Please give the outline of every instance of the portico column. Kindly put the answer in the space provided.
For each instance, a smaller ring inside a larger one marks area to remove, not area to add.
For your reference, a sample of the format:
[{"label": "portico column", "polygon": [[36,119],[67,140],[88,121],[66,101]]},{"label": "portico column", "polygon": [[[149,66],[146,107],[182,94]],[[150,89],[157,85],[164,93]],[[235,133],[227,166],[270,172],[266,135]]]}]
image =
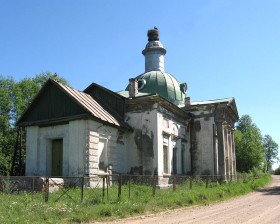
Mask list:
[{"label": "portico column", "polygon": [[218,175],[220,175],[225,181],[225,155],[224,138],[224,133],[222,121],[217,121],[216,123],[217,127],[217,131],[218,145]]},{"label": "portico column", "polygon": [[236,175],[236,161],[235,146],[234,131],[235,131],[233,128],[231,133],[232,139],[232,152],[233,166],[233,175],[237,176]]},{"label": "portico column", "polygon": [[225,170],[226,178],[225,180],[227,181],[229,179],[230,171],[229,150],[229,137],[228,130],[228,126],[226,123],[223,125],[224,133],[224,143],[225,159]]},{"label": "portico column", "polygon": [[229,154],[229,178],[232,179],[233,171],[233,160],[232,145],[232,137],[231,128],[232,127],[228,126],[228,138]]}]

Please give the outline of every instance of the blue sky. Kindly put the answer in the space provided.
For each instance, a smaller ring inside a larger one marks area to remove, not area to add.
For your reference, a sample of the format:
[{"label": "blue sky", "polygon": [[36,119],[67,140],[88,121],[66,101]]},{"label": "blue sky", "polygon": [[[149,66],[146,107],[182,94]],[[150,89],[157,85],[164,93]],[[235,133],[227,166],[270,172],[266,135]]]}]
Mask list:
[{"label": "blue sky", "polygon": [[50,0],[46,1],[24,0],[0,0],[0,74],[4,76],[12,76],[16,80],[34,76],[45,71],[55,72],[69,81],[70,86],[80,90],[85,89],[90,83],[94,82],[114,91],[123,90],[128,83],[128,79],[144,72],[144,58],[142,52],[147,42],[147,30],[157,25],[160,32],[160,39],[167,51],[165,59],[165,70],[177,78],[179,82],[187,82],[188,86],[187,94],[195,101],[231,97],[235,97],[240,116],[248,113],[264,135],[269,134],[280,146],[279,124],[278,116],[280,109],[279,103],[280,91],[280,28],[280,0],[181,0],[167,1],[94,0],[73,1],[69,0]]}]

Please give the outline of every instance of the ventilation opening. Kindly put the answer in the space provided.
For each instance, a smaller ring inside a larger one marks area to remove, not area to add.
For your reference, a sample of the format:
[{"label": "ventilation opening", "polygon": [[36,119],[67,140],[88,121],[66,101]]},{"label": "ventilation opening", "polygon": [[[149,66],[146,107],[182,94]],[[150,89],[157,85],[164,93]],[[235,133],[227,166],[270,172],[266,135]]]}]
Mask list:
[{"label": "ventilation opening", "polygon": [[144,79],[139,79],[138,82],[138,90],[139,90],[143,89],[146,84],[146,80]]}]

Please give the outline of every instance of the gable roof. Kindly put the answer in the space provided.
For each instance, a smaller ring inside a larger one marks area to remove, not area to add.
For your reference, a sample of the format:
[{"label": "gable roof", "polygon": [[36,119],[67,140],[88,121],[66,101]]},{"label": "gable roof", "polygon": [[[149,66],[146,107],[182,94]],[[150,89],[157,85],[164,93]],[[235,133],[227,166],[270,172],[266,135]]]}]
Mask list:
[{"label": "gable roof", "polygon": [[237,108],[236,103],[234,97],[229,97],[231,98],[218,99],[214,100],[200,101],[195,101],[191,102],[191,106],[194,107],[204,106],[211,105],[224,105],[231,109],[231,110],[234,114],[237,120],[239,119],[238,111]]},{"label": "gable roof", "polygon": [[[66,97],[70,98],[70,99],[75,105],[78,109],[75,110],[75,116],[70,116],[69,113],[64,116],[64,120],[72,120],[82,117],[76,115],[81,115],[91,117],[96,119],[104,123],[118,127],[126,128],[127,130],[131,128],[123,121],[121,117],[111,114],[104,106],[99,103],[88,94],[77,90],[66,85],[64,85],[56,81],[49,79],[36,96],[31,104],[23,114],[19,120],[17,124],[21,126],[31,125],[45,121],[41,119],[37,120],[31,121],[26,118],[30,115],[32,111],[36,109],[36,106],[40,101],[45,93],[48,91],[48,87],[52,86],[53,87],[64,93]],[[51,118],[50,116],[49,121],[61,120],[56,117]],[[56,99],[52,99],[53,102]],[[49,95],[51,94],[46,94]]]},{"label": "gable roof", "polygon": [[100,104],[103,105],[106,109],[108,111],[112,114],[116,114],[116,116],[124,117],[125,111],[125,100],[126,98],[120,95],[119,94],[108,89],[95,83],[92,83],[91,85],[86,88],[83,92],[90,95],[90,96]]}]

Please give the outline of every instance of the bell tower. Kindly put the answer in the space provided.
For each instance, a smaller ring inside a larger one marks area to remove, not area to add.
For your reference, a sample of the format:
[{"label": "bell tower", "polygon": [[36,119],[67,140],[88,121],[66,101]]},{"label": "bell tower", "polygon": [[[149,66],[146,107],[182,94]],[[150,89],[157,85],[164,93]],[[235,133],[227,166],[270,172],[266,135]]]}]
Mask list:
[{"label": "bell tower", "polygon": [[145,57],[145,72],[154,71],[160,71],[164,72],[164,55],[166,54],[166,50],[163,46],[159,40],[159,32],[156,26],[152,29],[148,30],[147,37],[148,35],[148,42],[145,49],[141,52]]}]

